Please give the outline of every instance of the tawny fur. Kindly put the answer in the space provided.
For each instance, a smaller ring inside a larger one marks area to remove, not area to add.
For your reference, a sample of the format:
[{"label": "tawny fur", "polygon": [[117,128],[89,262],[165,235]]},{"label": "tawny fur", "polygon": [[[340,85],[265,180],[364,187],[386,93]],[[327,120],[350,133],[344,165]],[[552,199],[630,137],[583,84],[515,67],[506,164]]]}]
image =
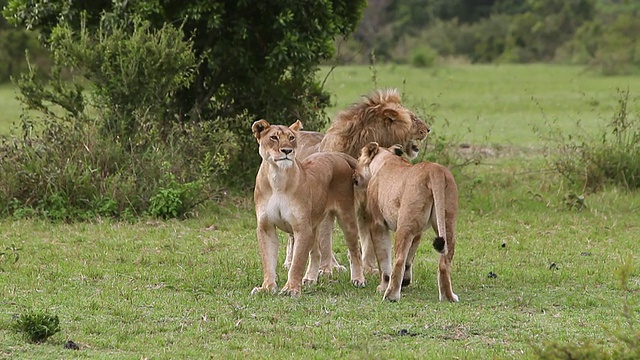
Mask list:
[{"label": "tawny fur", "polygon": [[[379,89],[363,97],[361,101],[353,104],[338,114],[319,144],[317,139],[323,135],[319,133],[314,138],[309,131],[306,137],[300,139],[299,145],[304,147],[304,151],[299,154],[299,158],[305,157],[316,151],[331,151],[342,152],[357,158],[360,154],[360,149],[367,144],[374,141],[384,146],[391,146],[395,144],[402,144],[408,156],[412,158],[417,155],[420,143],[426,138],[430,130],[427,124],[414,113],[402,105],[399,92],[395,89]],[[369,231],[364,226],[367,214],[363,212],[366,199],[366,194],[363,190],[356,194],[360,205],[358,212],[359,231],[363,255],[365,272],[371,273],[377,271],[377,264],[369,237]],[[331,232],[333,227],[333,220],[329,218],[322,227],[327,239],[320,242],[321,259],[320,273],[330,273],[335,269],[345,269],[336,260],[332,248]],[[292,238],[290,237],[285,264],[285,268],[289,267],[291,262]]]},{"label": "tawny fur", "polygon": [[[454,177],[446,167],[435,163],[425,162],[413,165],[397,155],[397,148],[386,149],[381,147],[376,143],[371,143],[362,149],[355,175],[357,186],[367,189],[367,210],[370,216],[370,226],[373,245],[380,268],[381,282],[377,290],[384,292],[384,299],[395,301],[399,300],[402,285],[408,285],[412,280],[412,267],[415,254],[423,232],[430,224],[438,236],[432,245],[440,252],[438,272],[438,284],[440,300],[458,302],[458,296],[452,292],[450,269],[455,250],[455,229],[458,207],[458,192]],[[390,231],[395,231],[394,258],[392,265]]]},{"label": "tawny fur", "polygon": [[[342,153],[332,152],[315,153],[302,160],[297,160],[298,142],[301,126],[300,120],[289,127],[278,125],[271,125],[265,120],[258,120],[252,126],[252,130],[259,144],[259,151],[262,161],[257,175],[254,196],[257,225],[257,236],[260,249],[264,278],[261,286],[253,289],[252,293],[276,291],[276,273],[278,246],[277,228],[294,235],[295,240],[292,249],[292,259],[287,281],[280,292],[296,296],[300,296],[302,283],[314,283],[317,279],[320,258],[317,239],[321,222],[330,214],[337,218],[342,229],[349,251],[351,262],[351,281],[356,286],[364,286],[365,282],[360,255],[355,214],[354,199],[353,174],[357,163],[353,157]],[[303,276],[303,272],[311,250],[311,256],[307,273]]]}]

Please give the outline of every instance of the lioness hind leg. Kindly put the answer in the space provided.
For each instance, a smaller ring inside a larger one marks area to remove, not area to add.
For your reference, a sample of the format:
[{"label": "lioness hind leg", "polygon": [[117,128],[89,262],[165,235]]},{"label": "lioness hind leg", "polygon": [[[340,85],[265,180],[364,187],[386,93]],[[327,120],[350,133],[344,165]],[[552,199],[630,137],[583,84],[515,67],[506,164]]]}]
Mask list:
[{"label": "lioness hind leg", "polygon": [[355,287],[365,287],[365,280],[361,255],[361,251],[358,240],[358,230],[354,213],[353,208],[348,207],[338,214],[338,222],[343,232],[349,253],[351,282]]},{"label": "lioness hind leg", "polygon": [[459,300],[458,296],[452,291],[451,276],[451,266],[455,250],[454,224],[452,222],[448,222],[447,227],[447,237],[446,239],[447,253],[440,255],[438,271],[438,281],[439,297],[440,301],[447,300],[451,302],[458,302]]},{"label": "lioness hind leg", "polygon": [[440,301],[447,300],[451,302],[458,302],[459,300],[458,296],[452,291],[451,279],[450,274],[450,268],[451,262],[446,255],[440,255],[439,265],[438,270],[438,281],[439,297]]},{"label": "lioness hind leg", "polygon": [[379,272],[377,258],[371,235],[370,226],[371,228],[371,219],[366,207],[366,191],[360,191],[355,192],[358,205],[357,213],[358,229],[360,241],[362,248],[362,253],[363,267],[365,274],[375,274]]},{"label": "lioness hind leg", "polygon": [[401,296],[401,285],[404,274],[407,258],[415,236],[409,234],[404,231],[400,230],[396,232],[395,247],[395,257],[392,271],[388,286],[383,297],[383,299],[391,301],[398,301]]},{"label": "lioness hind leg", "polygon": [[307,270],[303,279],[303,285],[310,285],[317,282],[319,273],[319,267],[321,256],[318,242],[321,241],[316,233],[316,240],[311,248],[309,255],[309,261],[308,265]]},{"label": "lioness hind leg", "polygon": [[401,286],[403,287],[410,285],[412,281],[412,267],[415,255],[416,252],[421,240],[421,235],[418,235],[413,239],[411,247],[410,247],[405,266],[404,274]]},{"label": "lioness hind leg", "polygon": [[332,245],[333,226],[335,221],[335,216],[331,213],[329,213],[318,227],[318,236],[321,258],[319,270],[320,274],[326,274],[331,275],[334,270],[339,271],[346,271],[346,268],[338,263],[333,252]]},{"label": "lioness hind leg", "polygon": [[391,257],[392,253],[391,244],[391,239],[389,231],[383,224],[376,224],[372,223],[370,230],[374,249],[380,270],[380,283],[377,288],[378,292],[384,293],[388,286],[391,273]]}]

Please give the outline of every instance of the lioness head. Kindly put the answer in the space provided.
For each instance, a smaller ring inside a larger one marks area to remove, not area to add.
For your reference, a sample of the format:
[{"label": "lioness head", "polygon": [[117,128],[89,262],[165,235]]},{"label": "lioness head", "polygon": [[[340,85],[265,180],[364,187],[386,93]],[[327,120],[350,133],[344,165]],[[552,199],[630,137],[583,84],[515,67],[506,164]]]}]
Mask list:
[{"label": "lioness head", "polygon": [[[354,174],[354,185],[358,188],[364,188],[368,185],[369,181],[379,166],[386,158],[390,156],[402,158],[406,153],[403,146],[399,144],[396,144],[388,148],[384,148],[375,142],[371,142],[361,149],[361,153]],[[372,166],[374,159],[376,163]]]},{"label": "lioness head", "polygon": [[281,125],[270,125],[266,120],[262,119],[253,123],[252,127],[252,131],[259,144],[259,153],[263,160],[281,168],[287,168],[291,166],[295,158],[297,145],[296,140],[298,133],[302,128],[302,123],[298,120],[289,127]]}]

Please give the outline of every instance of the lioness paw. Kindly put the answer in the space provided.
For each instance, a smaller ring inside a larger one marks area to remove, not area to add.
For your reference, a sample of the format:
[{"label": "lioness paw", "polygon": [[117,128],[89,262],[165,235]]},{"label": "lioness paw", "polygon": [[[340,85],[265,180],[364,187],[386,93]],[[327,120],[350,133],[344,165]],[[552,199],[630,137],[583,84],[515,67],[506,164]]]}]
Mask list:
[{"label": "lioness paw", "polygon": [[288,285],[285,285],[280,291],[280,295],[288,295],[295,298],[299,298],[301,294],[301,289],[299,288],[295,288]]},{"label": "lioness paw", "polygon": [[400,300],[400,292],[392,292],[388,291],[384,293],[383,300],[386,300],[392,302],[396,302]]},{"label": "lioness paw", "polygon": [[308,278],[303,278],[302,282],[304,286],[308,286],[312,285],[316,283],[316,279]]},{"label": "lioness paw", "polygon": [[260,286],[262,287],[256,287],[252,289],[251,294],[254,295],[261,293],[272,293],[272,294],[276,292],[276,288],[275,287],[270,289],[268,288],[264,287]]},{"label": "lioness paw", "polygon": [[459,297],[455,294],[453,292],[451,298],[447,298],[446,296],[441,295],[440,297],[440,301],[446,300],[450,302],[459,302]]},{"label": "lioness paw", "polygon": [[368,265],[365,264],[363,267],[364,274],[371,275],[375,275],[379,274],[379,270],[376,265],[376,267]]},{"label": "lioness paw", "polygon": [[354,279],[353,278],[352,283],[355,287],[362,288],[366,286],[366,281],[363,279]]}]

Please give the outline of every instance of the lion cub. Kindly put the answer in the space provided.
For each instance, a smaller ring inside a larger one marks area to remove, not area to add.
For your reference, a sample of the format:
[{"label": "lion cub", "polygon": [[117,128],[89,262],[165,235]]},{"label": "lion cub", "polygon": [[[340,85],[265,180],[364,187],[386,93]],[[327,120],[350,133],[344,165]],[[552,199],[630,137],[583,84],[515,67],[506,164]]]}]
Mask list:
[{"label": "lion cub", "polygon": [[[403,147],[395,145],[388,149],[381,147],[373,141],[362,149],[355,175],[356,186],[360,188],[367,187],[367,208],[371,216],[370,224],[374,250],[380,267],[381,281],[377,291],[384,292],[383,299],[394,301],[400,300],[401,286],[410,284],[412,276],[412,263],[423,232],[430,224],[437,234],[433,244],[434,248],[440,253],[438,273],[438,284],[440,300],[458,301],[458,297],[451,289],[450,268],[455,248],[455,227],[458,203],[457,185],[450,171],[444,166],[434,163],[424,162],[413,165],[401,157]],[[391,255],[391,242],[389,230],[395,231],[394,262],[392,268]]]},{"label": "lion cub", "polygon": [[264,278],[262,286],[254,288],[252,294],[263,291],[276,292],[276,273],[278,246],[276,227],[294,236],[292,264],[289,269],[287,282],[280,292],[299,297],[303,280],[303,272],[311,250],[311,257],[308,270],[304,277],[305,284],[317,281],[320,256],[317,240],[317,227],[328,214],[335,214],[343,231],[349,251],[351,264],[351,281],[356,286],[364,286],[365,282],[358,239],[358,232],[355,214],[353,176],[357,161],[349,155],[335,152],[324,152],[311,155],[301,161],[296,160],[297,140],[302,125],[299,120],[290,126],[271,125],[265,120],[259,120],[252,124],[252,131],[259,144],[259,151],[262,161],[256,179],[254,194],[255,208],[257,220],[257,235],[261,256]]}]

